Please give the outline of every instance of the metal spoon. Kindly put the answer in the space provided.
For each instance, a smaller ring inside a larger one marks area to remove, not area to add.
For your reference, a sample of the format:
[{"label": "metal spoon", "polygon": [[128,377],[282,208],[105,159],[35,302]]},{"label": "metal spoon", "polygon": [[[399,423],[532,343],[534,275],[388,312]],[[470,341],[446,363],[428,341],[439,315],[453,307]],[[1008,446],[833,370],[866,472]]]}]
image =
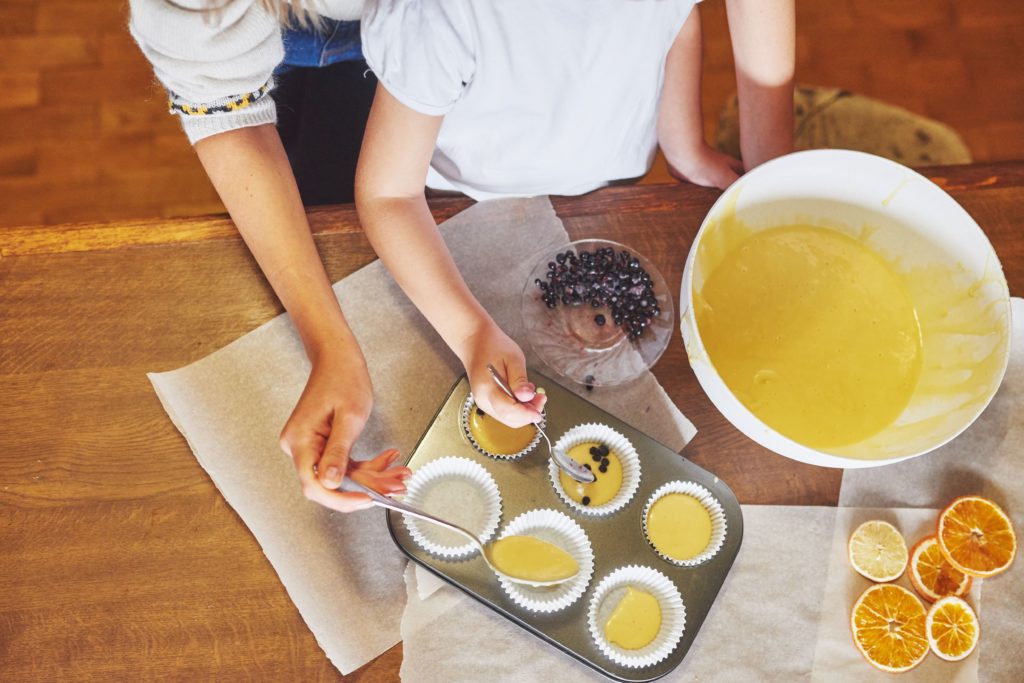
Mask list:
[{"label": "metal spoon", "polygon": [[534,581],[520,578],[506,574],[497,569],[487,551],[487,547],[475,534],[460,526],[433,515],[415,507],[383,495],[367,487],[351,482],[362,491],[368,494],[375,505],[395,511],[404,515],[409,515],[437,525],[460,534],[470,540],[480,553],[488,567],[498,576],[512,582],[533,587],[544,587],[556,585],[572,579],[579,573],[561,579],[549,581]]},{"label": "metal spoon", "polygon": [[[549,438],[540,425],[535,423],[534,425],[547,444],[552,459],[561,470],[580,483],[590,483],[596,480],[592,471],[588,469],[570,457],[561,449],[555,448]],[[495,382],[508,396],[518,403],[520,402],[506,381],[492,364],[488,364],[487,368]]]}]

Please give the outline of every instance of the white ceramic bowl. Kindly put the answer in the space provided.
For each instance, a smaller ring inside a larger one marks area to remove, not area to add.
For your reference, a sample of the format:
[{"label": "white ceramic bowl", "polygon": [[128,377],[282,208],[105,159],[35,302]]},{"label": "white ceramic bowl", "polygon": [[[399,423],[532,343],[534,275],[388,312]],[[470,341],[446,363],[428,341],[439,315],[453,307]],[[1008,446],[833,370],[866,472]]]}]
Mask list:
[{"label": "white ceramic bowl", "polygon": [[[708,397],[733,425],[758,443],[788,458],[817,465],[848,468],[877,466],[924,454],[946,443],[967,428],[987,406],[1002,380],[1008,362],[1010,319],[1009,293],[998,258],[980,227],[946,192],[919,174],[894,162],[864,153],[840,150],[816,150],[795,153],[764,164],[742,177],[718,199],[703,222],[686,261],[680,298],[681,328],[691,366]],[[706,277],[724,255],[724,226],[738,222],[749,232],[798,222],[826,226],[853,236],[883,256],[905,278],[922,326],[923,362],[919,383],[906,409],[892,425],[863,442],[826,451],[806,447],[776,432],[752,414],[728,389],[707,356],[693,312],[694,294],[700,292]]]}]

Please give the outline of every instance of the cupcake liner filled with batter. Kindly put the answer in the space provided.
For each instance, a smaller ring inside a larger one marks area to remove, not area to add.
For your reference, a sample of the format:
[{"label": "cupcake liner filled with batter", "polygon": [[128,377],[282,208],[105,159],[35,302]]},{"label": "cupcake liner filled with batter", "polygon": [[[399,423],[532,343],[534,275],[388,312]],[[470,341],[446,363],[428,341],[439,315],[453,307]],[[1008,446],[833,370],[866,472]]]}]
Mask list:
[{"label": "cupcake liner filled with batter", "polygon": [[646,540],[661,558],[673,564],[686,567],[698,565],[712,558],[723,545],[727,531],[727,525],[723,509],[712,493],[699,484],[689,481],[671,481],[658,488],[650,497],[645,506],[642,519],[643,531]]},{"label": "cupcake liner filled with batter", "polygon": [[557,494],[571,509],[586,515],[597,516],[610,514],[620,509],[630,502],[639,487],[641,473],[639,459],[635,449],[626,437],[606,425],[589,423],[574,427],[560,437],[555,445],[594,473],[595,481],[588,484],[577,482],[559,469],[553,460],[549,464],[549,478]]},{"label": "cupcake liner filled with batter", "polygon": [[[467,396],[460,415],[460,422],[462,430],[468,441],[479,453],[495,459],[506,461],[516,460],[531,452],[537,445],[541,437],[539,431],[532,425],[516,428],[509,427],[487,414],[475,404],[472,394]],[[543,418],[540,427],[544,427]]]},{"label": "cupcake liner filled with batter", "polygon": [[684,632],[686,621],[686,611],[680,592],[669,578],[655,569],[643,566],[629,565],[617,569],[600,581],[594,590],[590,600],[588,612],[588,626],[591,636],[603,655],[620,665],[631,668],[641,668],[653,666],[668,657],[678,644]]},{"label": "cupcake liner filled with batter", "polygon": [[534,587],[512,582],[504,578],[499,578],[502,589],[516,604],[534,612],[547,613],[556,612],[571,606],[583,595],[593,575],[594,555],[589,539],[583,529],[573,520],[564,513],[550,509],[538,509],[528,511],[518,516],[506,525],[498,538],[513,536],[530,536],[554,545],[570,554],[577,563],[579,570],[575,577],[557,585],[545,587]]}]

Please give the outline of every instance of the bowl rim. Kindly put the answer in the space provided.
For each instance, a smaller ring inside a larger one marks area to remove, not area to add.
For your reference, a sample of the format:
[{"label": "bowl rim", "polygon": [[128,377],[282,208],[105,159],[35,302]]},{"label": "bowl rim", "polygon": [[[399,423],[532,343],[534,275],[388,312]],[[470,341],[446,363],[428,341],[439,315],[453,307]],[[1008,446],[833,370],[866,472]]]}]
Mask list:
[{"label": "bowl rim", "polygon": [[[1012,306],[1003,268],[995,248],[977,221],[944,189],[917,171],[889,159],[860,151],[839,149],[819,149],[798,151],[770,160],[746,173],[726,189],[708,210],[692,242],[685,262],[680,294],[680,329],[689,363],[705,394],[719,412],[732,426],[760,445],[784,457],[809,464],[834,468],[851,469],[877,467],[918,457],[942,447],[957,437],[973,424],[989,405],[1002,384],[1008,367],[1012,340]],[[743,184],[794,162],[826,158],[865,160],[902,171],[910,178],[922,181],[943,196],[956,207],[988,248],[1003,283],[1002,306],[1005,310],[1006,338],[996,382],[985,400],[963,425],[942,440],[922,450],[892,458],[878,459],[861,459],[835,454],[805,446],[770,427],[743,405],[728,387],[709,358],[706,363],[694,363],[694,351],[699,349],[706,357],[706,350],[697,325],[691,313],[693,305],[693,265],[697,248],[707,229],[709,221]],[[712,381],[721,387],[734,405],[725,405],[709,385]],[[730,415],[737,410],[748,425],[757,427],[758,431],[740,424]],[[782,448],[768,442],[780,443]]]}]

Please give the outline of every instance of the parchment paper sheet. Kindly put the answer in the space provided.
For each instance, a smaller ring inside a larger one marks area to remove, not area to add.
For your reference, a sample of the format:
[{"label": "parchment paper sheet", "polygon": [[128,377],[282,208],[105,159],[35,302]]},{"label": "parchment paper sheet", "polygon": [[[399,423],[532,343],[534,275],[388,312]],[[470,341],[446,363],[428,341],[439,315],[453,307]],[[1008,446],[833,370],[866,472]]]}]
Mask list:
[{"label": "parchment paper sheet", "polygon": [[[990,405],[971,427],[945,447],[923,457],[881,468],[845,471],[839,504],[846,506],[907,507],[942,508],[957,496],[976,493],[992,498],[1004,508],[1013,520],[1019,540],[1024,532],[1024,299],[1012,298],[1011,316],[1013,328],[1009,366],[1003,384]],[[1021,652],[1024,635],[1024,564],[1019,556],[1009,570],[984,582],[985,602],[981,626],[979,676],[982,681],[1017,683],[1024,680],[1024,656]]]},{"label": "parchment paper sheet", "polygon": [[[811,681],[825,683],[892,681],[895,675],[874,670],[853,645],[850,627],[851,609],[859,595],[872,584],[853,570],[848,563],[848,539],[858,525],[868,520],[881,519],[890,522],[903,534],[909,549],[921,538],[934,532],[938,510],[925,508],[838,508],[828,567],[828,575],[822,607],[814,665]],[[930,652],[921,664],[896,678],[907,683],[940,681],[951,683],[971,683],[978,680],[978,655],[977,651],[964,660],[956,663],[945,662]],[[982,633],[985,633],[985,618],[981,613],[981,581],[975,581],[967,599],[982,621]],[[906,572],[896,583],[914,592]],[[931,605],[922,600],[926,609]]]},{"label": "parchment paper sheet", "polygon": [[[402,578],[404,560],[388,537],[382,511],[372,510],[345,517],[304,500],[290,462],[278,449],[278,436],[306,381],[310,367],[289,317],[282,315],[211,355],[184,368],[149,376],[166,410],[222,494],[254,534],[318,642],[339,671],[349,673],[398,642],[405,590]],[[361,460],[393,445],[406,453],[413,447],[462,368],[377,261],[335,284],[335,291],[366,356],[375,391],[375,410],[352,455]],[[570,240],[546,198],[484,201],[444,223],[442,233],[469,286],[502,327],[523,345],[519,298],[526,279],[541,251],[552,251]],[[679,451],[696,431],[649,372],[634,382],[613,392],[594,391],[588,398]],[[529,361],[538,366],[524,346]]]},{"label": "parchment paper sheet", "polygon": [[[683,664],[663,681],[709,681],[806,680],[812,668],[817,630],[837,509],[821,507],[744,506],[744,542],[734,567]],[[403,649],[402,680],[407,683],[573,681],[605,681],[609,680],[551,647],[447,585],[424,601],[415,582],[419,574],[410,570],[407,574],[408,602],[402,623]]]}]

